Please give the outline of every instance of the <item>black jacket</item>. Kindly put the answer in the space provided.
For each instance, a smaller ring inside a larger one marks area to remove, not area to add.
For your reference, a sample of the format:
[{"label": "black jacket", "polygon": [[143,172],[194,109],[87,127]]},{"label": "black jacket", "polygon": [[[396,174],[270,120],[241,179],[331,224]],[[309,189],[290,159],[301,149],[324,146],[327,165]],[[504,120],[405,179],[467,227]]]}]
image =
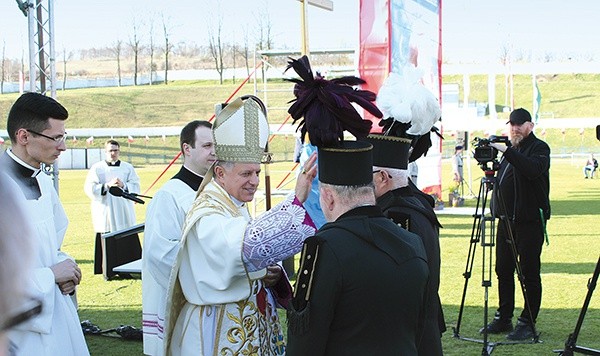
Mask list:
[{"label": "black jacket", "polygon": [[503,215],[517,223],[541,221],[540,208],[545,219],[549,219],[551,214],[549,196],[550,185],[549,180],[550,156],[550,148],[545,142],[537,138],[532,131],[517,148],[509,147],[504,154],[497,175],[497,185],[493,196],[492,207],[497,217]]},{"label": "black jacket", "polygon": [[427,289],[425,317],[423,336],[418,345],[418,354],[427,356],[442,355],[441,335],[446,329],[444,317],[440,298],[438,293],[440,281],[440,264],[439,227],[441,226],[433,210],[429,208],[425,208],[414,194],[409,186],[389,191],[377,199],[377,204],[386,216],[405,229],[419,236],[423,242],[426,251],[430,276]]},{"label": "black jacket", "polygon": [[[303,252],[292,304],[310,317],[302,319],[303,328],[294,325],[300,318],[288,316],[288,343],[286,355],[334,356],[339,355],[417,355],[416,342],[421,324],[428,273],[424,247],[419,237],[399,227],[383,215],[377,206],[356,208],[340,216],[336,221],[323,225],[316,235],[306,240],[305,245],[319,245],[317,254]],[[307,265],[312,261],[317,261],[313,271]],[[307,304],[303,302],[306,296],[309,300]],[[313,275],[309,280],[302,277]]]}]

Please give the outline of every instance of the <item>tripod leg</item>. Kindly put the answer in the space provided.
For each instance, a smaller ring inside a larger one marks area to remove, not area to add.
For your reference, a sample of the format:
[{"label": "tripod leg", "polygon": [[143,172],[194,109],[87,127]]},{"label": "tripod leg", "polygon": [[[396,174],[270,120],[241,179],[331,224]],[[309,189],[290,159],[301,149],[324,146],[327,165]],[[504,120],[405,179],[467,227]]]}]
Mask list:
[{"label": "tripod leg", "polygon": [[485,185],[482,179],[480,187],[472,229],[471,237],[469,243],[470,243],[469,250],[465,267],[465,271],[463,274],[465,280],[461,302],[459,309],[459,313],[456,326],[454,329],[454,337],[459,337],[460,333],[460,329],[468,285],[469,280],[471,276],[476,249],[476,247],[480,240],[481,224],[481,219],[484,213],[484,210],[480,208],[483,201]]},{"label": "tripod leg", "polygon": [[573,333],[569,335],[564,347],[563,355],[572,355],[574,350],[577,348],[576,344],[579,333],[583,323],[584,318],[586,313],[600,274],[600,257],[599,257],[594,273],[588,284],[588,291],[585,298],[583,306],[581,310]]}]

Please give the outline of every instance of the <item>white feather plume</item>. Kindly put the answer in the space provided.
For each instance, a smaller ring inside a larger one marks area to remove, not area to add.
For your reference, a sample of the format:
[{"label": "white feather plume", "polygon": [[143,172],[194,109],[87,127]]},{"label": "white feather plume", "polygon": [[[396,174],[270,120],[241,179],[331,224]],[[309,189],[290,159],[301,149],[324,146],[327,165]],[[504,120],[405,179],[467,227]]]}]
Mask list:
[{"label": "white feather plume", "polygon": [[392,72],[388,76],[379,90],[376,101],[377,105],[383,113],[385,117],[392,117],[397,121],[404,123],[410,122],[411,126],[407,131],[408,134],[415,135],[422,135],[428,133],[441,116],[441,111],[439,103],[433,93],[421,83],[423,72],[412,64],[408,64],[403,68],[402,75]]}]

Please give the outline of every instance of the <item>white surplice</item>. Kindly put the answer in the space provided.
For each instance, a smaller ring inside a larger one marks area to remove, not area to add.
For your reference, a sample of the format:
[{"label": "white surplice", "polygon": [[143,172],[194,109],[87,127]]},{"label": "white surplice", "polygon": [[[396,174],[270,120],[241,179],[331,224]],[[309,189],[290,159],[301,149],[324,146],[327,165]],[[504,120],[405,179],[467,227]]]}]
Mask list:
[{"label": "white surplice", "polygon": [[66,231],[68,223],[67,217],[50,178],[45,173],[40,173],[36,177],[42,195],[37,199],[29,200],[23,199],[23,206],[26,216],[30,221],[33,232],[32,240],[33,252],[33,273],[29,282],[29,291],[32,297],[42,300],[42,310],[41,314],[20,325],[14,330],[9,333],[9,340],[17,347],[16,355],[34,356],[55,355],[75,356],[90,355],[84,337],[75,305],[71,296],[62,294],[55,282],[54,275],[50,267],[68,258],[72,258],[60,250]]},{"label": "white surplice", "polygon": [[[178,249],[185,217],[196,197],[196,191],[183,181],[179,179],[170,179],[156,193],[147,208],[146,215],[142,264],[143,346],[145,355],[159,355],[163,354],[164,307],[171,268],[174,263]],[[188,175],[193,173],[187,171]]]},{"label": "white surplice", "polygon": [[215,355],[245,353],[260,355],[284,355],[285,343],[276,310],[276,303],[270,289],[264,287],[260,280],[266,273],[265,267],[298,253],[304,240],[315,233],[314,225],[302,205],[292,196],[254,220],[250,217],[246,204],[235,202],[216,182],[210,181],[198,196],[186,218],[180,248],[170,276],[165,323],[165,351],[174,355]]},{"label": "white surplice", "polygon": [[114,196],[108,192],[108,188],[105,184],[109,182],[114,178],[118,178],[125,184],[124,190],[131,193],[140,194],[140,180],[132,165],[126,162],[120,161],[120,166],[109,166],[106,161],[101,161],[92,165],[88,172],[84,186],[84,191],[91,201],[92,220],[95,232],[101,233],[118,231],[135,225],[136,220],[133,202],[122,197]]}]

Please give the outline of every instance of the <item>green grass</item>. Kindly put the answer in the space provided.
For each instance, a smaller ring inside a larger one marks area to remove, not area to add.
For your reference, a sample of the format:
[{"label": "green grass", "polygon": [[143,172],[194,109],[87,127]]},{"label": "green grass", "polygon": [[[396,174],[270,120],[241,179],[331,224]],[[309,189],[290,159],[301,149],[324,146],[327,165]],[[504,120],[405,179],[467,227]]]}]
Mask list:
[{"label": "green grass", "polygon": [[[99,88],[58,91],[57,98],[70,111],[70,117],[66,124],[68,132],[70,128],[182,126],[194,119],[208,119],[212,117],[215,103],[222,102],[236,90],[239,84],[228,83],[221,85],[208,81],[183,81],[163,85],[111,88]],[[600,75],[584,74],[563,74],[559,75],[539,75],[538,80],[543,97],[540,112],[552,112],[554,116],[562,118],[597,117],[600,110],[599,90],[600,86]],[[562,154],[600,152],[600,142],[595,139],[594,129],[585,129],[581,135],[578,128],[568,128],[563,132],[561,128],[546,129],[544,136],[539,130],[535,133],[549,143],[554,153]],[[136,165],[168,163],[177,152],[177,137],[168,137],[165,143],[161,138],[151,137],[147,142],[137,136],[135,142],[129,145],[123,143],[123,154]],[[291,92],[291,83],[278,80],[269,81],[266,92],[260,82],[257,86],[258,96],[267,101],[269,108],[269,121],[274,124],[286,122],[291,123],[286,111],[293,96]],[[531,76],[519,75],[514,78],[515,105],[531,108]],[[293,146],[293,139],[279,136],[272,140],[270,148],[276,154],[274,160],[289,160]],[[487,102],[487,76],[475,75],[471,77],[471,101]],[[19,94],[13,93],[0,95],[0,128],[6,127],[7,112]],[[446,158],[453,153],[456,138],[447,132],[443,144],[443,153]],[[503,76],[498,76],[496,94],[499,104],[505,93]],[[78,137],[78,141],[69,140],[68,146],[74,148],[87,148],[86,137]],[[254,93],[254,85],[249,81],[235,96]],[[462,83],[462,76],[443,76],[444,83]],[[102,147],[105,138],[97,138],[90,147]],[[470,138],[487,136],[482,132],[471,132]],[[504,117],[509,114],[499,112],[499,116]]]},{"label": "green grass", "polygon": [[[550,354],[552,349],[563,349],[565,341],[574,328],[587,291],[586,285],[593,272],[598,256],[598,235],[596,225],[600,187],[600,179],[582,180],[581,166],[566,159],[553,159],[551,171],[551,195],[553,214],[548,226],[550,245],[543,248],[542,261],[543,300],[537,326],[541,334],[542,344],[498,345],[493,353],[499,355]],[[70,225],[63,249],[74,256],[80,263],[84,276],[78,291],[80,318],[90,320],[104,329],[124,324],[141,327],[141,283],[140,279],[104,281],[102,276],[93,275],[93,234],[88,201],[82,190],[86,170],[62,170],[60,183],[62,200],[70,220]],[[441,231],[442,269],[440,293],[449,330],[442,336],[445,355],[468,355],[481,354],[482,345],[453,338],[451,326],[456,323],[465,280],[462,275],[465,269],[473,218],[469,216],[439,215],[444,227]],[[482,250],[478,245],[472,277],[469,281],[464,313],[460,328],[462,336],[479,338],[477,331],[483,323],[484,289],[481,285]],[[142,343],[100,336],[88,336],[87,341],[93,355],[141,355]],[[600,299],[597,292],[592,300],[578,341],[579,345],[600,349]],[[136,167],[145,191],[166,166],[155,166]],[[278,185],[293,164],[280,162],[270,167],[272,186]],[[494,311],[497,304],[496,282],[494,277],[489,293],[490,314]],[[178,168],[172,167],[148,194],[152,195]],[[482,173],[474,166],[473,190],[477,191]],[[443,179],[450,180],[450,162],[443,161]],[[137,221],[143,222],[145,205],[136,205]],[[503,336],[493,336],[490,341],[503,341]],[[518,292],[517,297],[517,313],[522,303]],[[474,206],[475,200],[467,200],[467,205]]]},{"label": "green grass", "polygon": [[[550,354],[552,349],[561,349],[567,337],[573,330],[587,290],[586,286],[598,257],[598,235],[596,227],[600,180],[583,180],[581,170],[584,158],[553,160],[551,174],[553,216],[548,225],[550,245],[544,247],[542,273],[544,292],[538,325],[543,343],[532,345],[503,345],[496,348],[493,354],[510,355]],[[58,93],[58,98],[71,112],[66,128],[169,126],[182,125],[193,119],[207,119],[211,117],[215,103],[223,101],[238,85],[219,85],[203,82],[180,82],[171,84],[139,87],[71,90]],[[62,170],[60,174],[60,194],[71,223],[63,247],[65,251],[73,255],[81,266],[84,276],[78,292],[80,307],[79,313],[82,320],[88,319],[104,329],[124,324],[141,327],[141,280],[118,280],[106,281],[100,276],[93,275],[93,234],[88,198],[82,193],[86,170]],[[468,249],[473,217],[441,215],[442,280],[440,292],[448,325],[456,323],[464,283],[463,275]],[[556,117],[597,117],[600,107],[597,98],[599,75],[559,75],[539,77],[539,84],[543,97],[541,112],[553,112]],[[122,144],[122,158],[134,163],[141,179],[143,191],[150,186],[177,153],[177,138],[168,136],[165,142],[153,137],[147,143],[140,139],[129,145]],[[569,154],[574,153],[600,152],[600,144],[589,129],[581,136],[577,127],[563,132],[558,129],[548,129],[544,138],[555,153]],[[478,338],[477,330],[481,327],[483,316],[483,291],[480,274],[481,257],[478,253],[473,276],[470,280],[460,335]],[[92,335],[86,339],[93,355],[141,355],[142,343]],[[273,187],[280,183],[290,167],[293,140],[277,136],[269,146],[277,163],[271,169]],[[600,300],[597,295],[592,300],[578,344],[600,349]],[[285,110],[291,97],[289,83],[273,82],[269,87],[269,105],[281,109],[270,109],[270,123],[282,123],[287,116]],[[445,355],[481,354],[481,345],[454,339],[451,328],[443,337]],[[531,77],[516,75],[515,80],[515,105],[529,107],[531,102]],[[487,77],[474,75],[471,79],[471,98],[482,102],[487,100]],[[5,127],[8,110],[19,94],[0,95],[0,127]],[[477,193],[481,171],[473,164],[470,186]],[[147,194],[152,195],[178,168],[172,167]],[[453,137],[446,137],[443,146],[443,157],[452,155]],[[443,161],[442,184],[450,182],[450,163]],[[497,79],[497,98],[504,97],[503,80],[500,75]],[[497,303],[495,286],[490,290],[490,303],[492,313]],[[139,223],[144,220],[145,205],[135,205]],[[85,137],[76,142],[69,142],[69,147],[86,148]],[[444,77],[444,83],[462,82],[462,77]],[[252,85],[247,85],[237,95],[253,93]],[[101,147],[104,141],[98,137],[91,147]],[[467,200],[466,205],[475,206],[474,200]],[[482,132],[474,132],[471,136],[483,136]],[[500,341],[501,337],[493,337],[492,341]]]}]

